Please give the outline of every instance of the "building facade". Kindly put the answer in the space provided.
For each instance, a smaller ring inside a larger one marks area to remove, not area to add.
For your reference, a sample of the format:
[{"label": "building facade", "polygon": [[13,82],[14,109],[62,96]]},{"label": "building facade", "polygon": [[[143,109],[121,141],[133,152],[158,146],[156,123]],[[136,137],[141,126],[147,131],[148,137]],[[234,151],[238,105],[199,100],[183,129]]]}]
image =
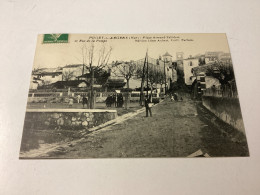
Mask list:
[{"label": "building facade", "polygon": [[199,66],[199,59],[197,58],[187,58],[189,59],[184,59],[183,62],[184,79],[186,85],[191,86],[193,82],[196,78],[193,74],[193,70],[194,68]]}]

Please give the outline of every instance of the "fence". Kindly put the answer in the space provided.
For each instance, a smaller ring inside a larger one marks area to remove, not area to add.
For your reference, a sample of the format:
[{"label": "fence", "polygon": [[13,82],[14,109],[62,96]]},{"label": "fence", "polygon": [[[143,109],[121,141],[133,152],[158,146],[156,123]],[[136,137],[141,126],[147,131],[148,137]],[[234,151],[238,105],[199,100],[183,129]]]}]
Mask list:
[{"label": "fence", "polygon": [[[76,103],[78,95],[80,95],[82,99],[83,96],[87,96],[88,93],[86,92],[76,91],[78,92],[69,92],[71,93],[65,92],[51,92],[35,91],[33,92],[29,92],[28,97],[28,102],[40,103],[47,102],[54,102],[52,103],[59,102],[68,102],[70,97],[71,97],[76,100],[75,101]],[[96,102],[105,102],[105,101],[109,95],[113,95],[116,93],[114,92],[96,92],[95,97]],[[130,92],[130,101],[132,102],[139,101],[140,99],[140,92],[136,91],[132,92]],[[161,95],[158,93],[153,93],[153,98],[161,98]],[[125,97],[127,92],[122,92],[123,97]]]}]

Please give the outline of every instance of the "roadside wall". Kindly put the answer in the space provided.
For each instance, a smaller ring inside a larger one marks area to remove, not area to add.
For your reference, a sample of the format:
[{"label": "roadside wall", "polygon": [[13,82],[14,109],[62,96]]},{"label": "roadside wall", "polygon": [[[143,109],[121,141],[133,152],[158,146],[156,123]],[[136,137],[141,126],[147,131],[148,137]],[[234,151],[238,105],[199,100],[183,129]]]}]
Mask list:
[{"label": "roadside wall", "polygon": [[94,110],[86,109],[36,109],[38,110],[32,109],[27,109],[25,117],[24,129],[37,130],[44,130],[67,129],[72,130],[83,129],[87,129],[92,127],[97,126],[108,121],[117,118],[117,110],[108,110],[92,109]]},{"label": "roadside wall", "polygon": [[202,98],[202,102],[205,107],[213,113],[219,118],[232,126],[236,129],[244,133],[245,134],[244,124],[243,121],[240,106],[238,98],[217,97],[211,96],[203,96]]}]

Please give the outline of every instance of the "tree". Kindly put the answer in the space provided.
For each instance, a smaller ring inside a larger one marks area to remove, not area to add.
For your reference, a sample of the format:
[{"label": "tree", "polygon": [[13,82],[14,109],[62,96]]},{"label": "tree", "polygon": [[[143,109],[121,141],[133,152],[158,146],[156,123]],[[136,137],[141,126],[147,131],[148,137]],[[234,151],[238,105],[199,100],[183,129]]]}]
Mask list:
[{"label": "tree", "polygon": [[126,79],[127,83],[127,89],[129,89],[129,80],[135,75],[136,71],[136,64],[132,61],[128,62],[116,62],[116,63],[112,65],[112,71],[115,75],[121,77],[119,76],[123,76]]},{"label": "tree", "polygon": [[95,70],[94,74],[96,81],[95,79],[96,83],[96,84],[104,86],[107,82],[108,79],[110,75],[110,73],[104,70]]},{"label": "tree", "polygon": [[71,80],[74,76],[74,71],[69,70],[65,72],[62,74],[63,81],[67,81]]},{"label": "tree", "polygon": [[100,71],[107,67],[108,62],[112,51],[112,47],[107,48],[103,43],[98,49],[95,49],[95,48],[94,44],[92,44],[88,47],[85,43],[81,48],[82,59],[83,63],[83,68],[85,64],[86,66],[86,67],[89,71],[91,76],[90,83],[90,92],[89,96],[90,100],[90,109],[93,109],[94,107],[95,102],[94,87],[93,89],[94,81],[94,75],[95,71]]},{"label": "tree", "polygon": [[230,81],[234,80],[234,72],[233,68],[232,63],[228,62],[226,63],[217,61],[206,69],[206,75],[208,76],[212,76],[217,79],[218,79],[221,85],[223,86],[229,84]]},{"label": "tree", "polygon": [[205,57],[199,57],[199,66],[205,65],[206,64],[205,59]]},{"label": "tree", "polygon": [[185,85],[184,77],[184,73],[183,70],[177,68],[176,72],[177,70],[177,84],[178,88],[183,88]]},{"label": "tree", "polygon": [[151,94],[152,96],[153,88],[154,84],[157,84],[158,82],[158,77],[157,77],[160,73],[157,68],[158,67],[153,66],[155,65],[150,65],[148,68],[148,76],[147,74],[148,78],[149,83],[150,81]]},{"label": "tree", "polygon": [[162,90],[162,86],[165,82],[165,75],[163,71],[162,70],[158,70],[156,75],[157,79],[157,83],[160,84]]}]

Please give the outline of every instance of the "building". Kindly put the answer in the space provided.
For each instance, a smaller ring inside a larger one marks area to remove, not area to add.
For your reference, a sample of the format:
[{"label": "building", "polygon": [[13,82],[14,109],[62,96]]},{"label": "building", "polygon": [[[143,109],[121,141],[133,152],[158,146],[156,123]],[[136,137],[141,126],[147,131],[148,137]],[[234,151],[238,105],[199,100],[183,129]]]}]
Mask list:
[{"label": "building", "polygon": [[213,63],[205,65],[196,67],[193,68],[193,75],[195,79],[194,80],[192,84],[192,94],[193,98],[196,98],[201,97],[205,90],[210,88],[214,86],[214,87],[218,88],[221,85],[218,79],[217,79],[212,76],[207,76],[206,74],[208,69],[215,66],[214,63]]},{"label": "building", "polygon": [[[158,59],[153,59],[155,58],[148,57],[148,65],[149,67],[157,70],[166,75],[166,88],[170,88],[172,82],[175,82],[172,80],[177,80],[177,73],[174,66],[173,67],[172,57],[167,51],[163,56],[162,58],[160,55]],[[139,68],[141,70],[144,64],[144,59],[142,59],[135,61],[135,62]],[[165,80],[163,80],[162,83],[157,83],[160,84],[164,90],[165,86]],[[141,83],[141,79],[139,82]],[[140,84],[139,85],[140,87]]]},{"label": "building", "polygon": [[172,55],[170,55],[167,51],[163,56],[163,61],[168,62],[172,62]]},{"label": "building", "polygon": [[53,89],[61,89],[76,88],[87,88],[88,86],[87,82],[82,80],[72,80],[68,81],[58,81],[55,83],[54,83],[51,85]]},{"label": "building", "polygon": [[41,68],[43,69],[38,69],[33,71],[32,74],[33,80],[38,82],[39,85],[48,85],[62,80],[62,69],[60,68]]},{"label": "building", "polygon": [[223,53],[219,55],[219,60],[223,62],[231,63],[231,54],[229,53]]},{"label": "building", "polygon": [[189,59],[184,59],[183,62],[184,79],[186,85],[191,86],[193,82],[196,78],[193,73],[193,70],[194,68],[199,66],[199,59],[197,58],[187,58]]},{"label": "building", "polygon": [[174,61],[175,67],[176,65],[176,71],[177,69],[183,71],[183,65],[184,53],[182,52],[176,52],[176,61]]},{"label": "building", "polygon": [[89,73],[89,72],[87,68],[85,64],[83,67],[83,64],[73,64],[71,65],[67,65],[62,68],[62,80],[64,81],[73,80],[77,80],[78,77],[84,74]]}]

